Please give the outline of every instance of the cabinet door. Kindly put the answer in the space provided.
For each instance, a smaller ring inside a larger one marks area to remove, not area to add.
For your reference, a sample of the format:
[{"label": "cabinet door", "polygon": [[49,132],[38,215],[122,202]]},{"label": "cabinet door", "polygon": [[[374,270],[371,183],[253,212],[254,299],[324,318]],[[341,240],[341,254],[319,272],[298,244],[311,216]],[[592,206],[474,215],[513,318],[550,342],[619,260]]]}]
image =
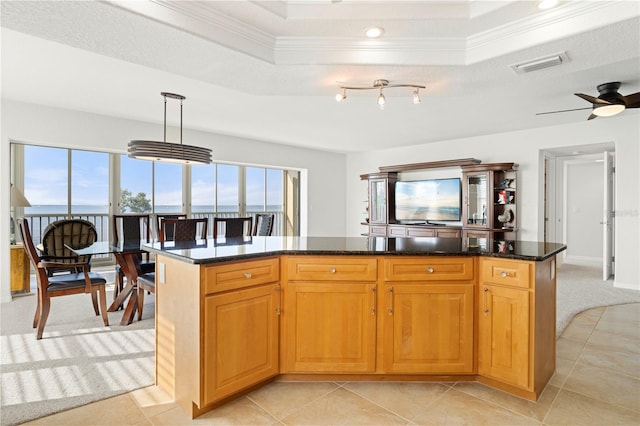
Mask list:
[{"label": "cabinet door", "polygon": [[427,283],[385,285],[383,314],[384,318],[383,364],[385,373],[473,373],[473,284],[454,284],[438,285]]},{"label": "cabinet door", "polygon": [[463,173],[463,227],[489,228],[491,226],[490,221],[491,209],[488,190],[490,184],[489,179],[489,172],[470,172],[468,173]]},{"label": "cabinet door", "polygon": [[283,368],[284,372],[333,372],[337,373],[354,372],[374,372],[376,351],[376,283],[289,282],[285,290],[283,345],[284,351]]},{"label": "cabinet door", "polygon": [[203,401],[205,405],[237,392],[278,374],[278,359],[280,296],[279,285],[273,284],[228,293],[206,296],[204,300],[204,316],[202,344],[203,348]]},{"label": "cabinet door", "polygon": [[528,290],[488,285],[481,285],[479,316],[479,354],[478,367],[480,375],[493,378],[509,384],[529,389],[530,385],[529,380],[530,353],[529,344],[529,294]]},{"label": "cabinet door", "polygon": [[388,208],[387,199],[387,179],[371,179],[369,182],[369,222],[374,224],[377,223],[387,223],[387,206]]}]

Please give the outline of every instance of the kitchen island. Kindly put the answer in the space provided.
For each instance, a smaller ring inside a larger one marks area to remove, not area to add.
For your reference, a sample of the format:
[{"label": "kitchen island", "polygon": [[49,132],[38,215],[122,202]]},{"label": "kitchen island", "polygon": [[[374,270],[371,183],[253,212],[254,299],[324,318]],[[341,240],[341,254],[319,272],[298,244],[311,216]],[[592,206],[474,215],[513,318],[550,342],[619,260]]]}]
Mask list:
[{"label": "kitchen island", "polygon": [[528,399],[536,400],[555,371],[555,256],[567,247],[561,244],[518,241],[497,242],[483,239],[357,237],[246,237],[234,240],[201,240],[191,243],[157,243],[144,246],[156,255],[156,381],[192,418],[278,377],[290,380],[363,380],[478,381]]}]

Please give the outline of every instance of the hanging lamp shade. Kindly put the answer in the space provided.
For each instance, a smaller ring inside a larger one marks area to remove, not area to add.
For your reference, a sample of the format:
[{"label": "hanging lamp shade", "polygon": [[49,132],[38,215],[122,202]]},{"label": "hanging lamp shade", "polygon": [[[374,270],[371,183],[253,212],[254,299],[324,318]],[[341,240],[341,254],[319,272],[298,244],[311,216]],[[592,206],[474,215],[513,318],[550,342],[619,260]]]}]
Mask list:
[{"label": "hanging lamp shade", "polygon": [[[128,157],[144,160],[169,162],[187,164],[210,164],[212,160],[212,150],[207,148],[182,144],[182,101],[187,98],[181,95],[165,92],[160,92],[164,99],[164,141],[138,140],[133,140],[128,143]],[[180,143],[176,143],[166,142],[167,125],[166,122],[166,114],[167,98],[180,100]]]}]

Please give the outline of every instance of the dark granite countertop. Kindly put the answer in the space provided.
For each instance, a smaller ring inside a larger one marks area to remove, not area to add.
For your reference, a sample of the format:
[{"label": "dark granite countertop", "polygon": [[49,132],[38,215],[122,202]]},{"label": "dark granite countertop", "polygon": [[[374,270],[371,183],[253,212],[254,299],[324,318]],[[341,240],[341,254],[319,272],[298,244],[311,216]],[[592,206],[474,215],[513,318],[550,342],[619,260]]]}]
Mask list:
[{"label": "dark granite countertop", "polygon": [[144,249],[157,254],[162,254],[194,264],[204,264],[285,254],[292,255],[413,255],[436,256],[485,256],[533,261],[542,261],[566,249],[566,245],[555,243],[547,243],[527,241],[494,241],[482,239],[440,238],[425,237],[421,238],[353,237],[245,237],[237,239],[200,240],[193,242],[172,242],[143,244]]}]

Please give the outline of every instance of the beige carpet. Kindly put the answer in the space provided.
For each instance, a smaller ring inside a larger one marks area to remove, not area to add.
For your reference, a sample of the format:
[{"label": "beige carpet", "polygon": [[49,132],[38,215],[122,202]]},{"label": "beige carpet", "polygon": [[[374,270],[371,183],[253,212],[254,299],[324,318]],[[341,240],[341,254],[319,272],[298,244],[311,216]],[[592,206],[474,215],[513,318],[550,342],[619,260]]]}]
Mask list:
[{"label": "beige carpet", "polygon": [[564,263],[557,269],[557,300],[556,335],[560,336],[574,315],[595,307],[640,302],[640,291],[614,288],[612,279],[606,281],[602,281],[602,268],[600,264],[586,263]]},{"label": "beige carpet", "polygon": [[[95,317],[90,295],[73,295],[52,299],[51,311],[41,340],[36,340],[35,331],[31,326],[36,306],[36,296],[32,294],[14,298],[13,302],[0,305],[1,325],[0,347],[1,395],[0,425],[12,425],[151,385],[155,382],[155,338],[154,295],[146,295],[143,320],[127,326],[119,326],[123,311],[109,313],[110,327],[104,327],[101,316]],[[107,300],[111,300],[110,286]]]},{"label": "beige carpet", "polygon": [[[36,296],[16,297],[13,302],[0,305],[1,321],[0,327],[1,335],[1,396],[0,425],[13,425],[153,384],[155,371],[154,295],[145,296],[144,319],[129,326],[120,326],[121,311],[109,314],[111,327],[104,328],[100,318],[94,315],[89,295],[79,295],[57,298],[52,301],[52,310],[42,340],[37,341],[31,324],[35,310]],[[594,307],[635,302],[640,302],[640,292],[613,288],[611,281],[602,281],[599,265],[564,264],[558,270],[557,301],[557,334],[561,333],[575,314]]]}]

